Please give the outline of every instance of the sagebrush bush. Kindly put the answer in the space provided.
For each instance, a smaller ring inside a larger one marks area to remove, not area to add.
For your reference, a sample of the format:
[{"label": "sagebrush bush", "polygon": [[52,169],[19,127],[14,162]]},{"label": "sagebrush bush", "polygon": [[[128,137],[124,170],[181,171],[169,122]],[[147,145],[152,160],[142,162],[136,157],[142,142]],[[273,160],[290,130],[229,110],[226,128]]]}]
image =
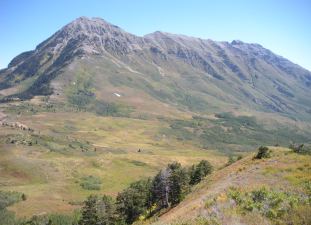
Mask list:
[{"label": "sagebrush bush", "polygon": [[93,176],[86,176],[82,178],[80,185],[83,189],[90,190],[99,190],[101,189],[101,185],[102,183],[100,179],[100,178]]},{"label": "sagebrush bush", "polygon": [[247,211],[251,212],[255,211],[268,218],[274,221],[285,221],[284,218],[288,215],[294,213],[291,211],[299,207],[309,207],[308,202],[305,198],[300,195],[292,193],[288,193],[280,191],[270,190],[264,187],[260,188],[251,192],[244,192],[236,188],[230,188],[227,193],[228,197],[234,200],[240,210],[247,212]]}]

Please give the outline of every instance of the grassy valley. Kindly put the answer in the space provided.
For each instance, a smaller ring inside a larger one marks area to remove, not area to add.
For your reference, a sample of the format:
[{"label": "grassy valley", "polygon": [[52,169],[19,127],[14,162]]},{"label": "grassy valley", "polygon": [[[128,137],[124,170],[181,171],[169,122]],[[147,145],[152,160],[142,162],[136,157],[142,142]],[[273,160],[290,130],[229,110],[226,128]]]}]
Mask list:
[{"label": "grassy valley", "polygon": [[173,225],[208,224],[310,224],[310,206],[311,160],[310,156],[311,134],[311,72],[257,44],[250,44],[240,41],[224,42],[172,34],[158,31],[144,36],[137,36],[99,18],[81,17],[66,25],[32,50],[16,56],[5,69],[0,70],[0,225],[84,225],[169,224]]}]

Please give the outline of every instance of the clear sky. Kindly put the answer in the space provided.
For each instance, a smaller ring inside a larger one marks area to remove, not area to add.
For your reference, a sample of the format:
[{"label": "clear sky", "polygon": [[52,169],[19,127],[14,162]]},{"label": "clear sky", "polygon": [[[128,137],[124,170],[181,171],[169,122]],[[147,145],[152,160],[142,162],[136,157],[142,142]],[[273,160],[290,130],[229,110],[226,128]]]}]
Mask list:
[{"label": "clear sky", "polygon": [[63,26],[79,16],[100,17],[136,35],[144,35],[158,30],[220,41],[230,41],[237,39],[245,42],[258,43],[278,54],[283,56],[311,71],[311,0],[206,0],[122,0],[35,0],[0,0],[0,68],[6,67],[10,60],[21,52],[34,49],[38,44],[47,38]]}]

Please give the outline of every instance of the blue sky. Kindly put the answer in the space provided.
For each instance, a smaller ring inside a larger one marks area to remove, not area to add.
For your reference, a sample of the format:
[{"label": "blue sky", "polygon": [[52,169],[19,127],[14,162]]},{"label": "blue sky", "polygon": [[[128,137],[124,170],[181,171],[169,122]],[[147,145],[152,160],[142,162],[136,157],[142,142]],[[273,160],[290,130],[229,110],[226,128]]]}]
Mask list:
[{"label": "blue sky", "polygon": [[38,44],[47,38],[63,26],[79,16],[100,17],[136,35],[143,35],[157,30],[222,41],[231,41],[235,39],[247,42],[258,43],[278,54],[283,56],[311,71],[311,0],[207,0],[148,0],[115,0],[111,1],[99,0],[13,0],[0,0],[0,68],[6,67],[10,60],[21,52],[34,49]]}]

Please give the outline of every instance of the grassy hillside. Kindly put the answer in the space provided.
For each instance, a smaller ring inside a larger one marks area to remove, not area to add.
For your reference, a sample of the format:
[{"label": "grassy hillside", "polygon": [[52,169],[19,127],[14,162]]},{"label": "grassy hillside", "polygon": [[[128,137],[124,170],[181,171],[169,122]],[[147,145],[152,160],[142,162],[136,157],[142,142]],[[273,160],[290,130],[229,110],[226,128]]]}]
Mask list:
[{"label": "grassy hillside", "polygon": [[[0,149],[1,153],[0,166],[0,190],[12,190],[24,193],[28,200],[17,203],[10,207],[19,216],[31,216],[35,214],[57,212],[70,213],[81,204],[84,199],[92,193],[115,195],[130,183],[141,178],[151,176],[168,163],[174,161],[178,161],[185,165],[189,165],[202,159],[208,159],[217,167],[221,166],[228,158],[212,149],[207,151],[187,142],[180,141],[173,137],[163,135],[158,131],[167,128],[168,124],[160,120],[145,120],[132,118],[108,117],[98,116],[94,113],[82,112],[61,112],[34,105],[29,106],[28,104],[5,108],[6,113],[10,113],[0,131]],[[16,127],[16,120],[23,126],[28,127],[24,129]]]},{"label": "grassy hillside", "polygon": [[53,212],[72,213],[74,209],[79,208],[86,197],[93,193],[115,195],[133,181],[153,175],[170,162],[177,161],[186,166],[197,162],[203,159],[209,160],[216,169],[225,165],[228,160],[228,155],[236,156],[245,154],[261,144],[273,144],[277,143],[288,146],[291,140],[298,142],[308,142],[308,136],[299,129],[302,125],[297,123],[290,129],[283,129],[277,121],[272,122],[262,117],[260,121],[253,117],[228,114],[210,114],[203,117],[193,116],[186,112],[167,113],[161,116],[145,113],[143,117],[134,109],[125,117],[100,115],[95,112],[91,113],[86,109],[64,104],[53,104],[46,102],[46,97],[38,97],[29,102],[19,102],[7,104],[2,104],[3,120],[0,131],[0,149],[1,153],[0,166],[0,190],[6,191],[11,190],[23,193],[27,196],[27,200],[18,202],[9,208],[20,217]]},{"label": "grassy hillside", "polygon": [[254,159],[254,153],[226,167],[215,172],[204,181],[197,185],[193,191],[181,204],[160,216],[160,217],[149,222],[153,224],[262,224],[309,224],[311,220],[309,212],[310,208],[311,156],[294,153],[291,149],[275,147],[270,147],[272,153],[270,158],[262,159]]}]

